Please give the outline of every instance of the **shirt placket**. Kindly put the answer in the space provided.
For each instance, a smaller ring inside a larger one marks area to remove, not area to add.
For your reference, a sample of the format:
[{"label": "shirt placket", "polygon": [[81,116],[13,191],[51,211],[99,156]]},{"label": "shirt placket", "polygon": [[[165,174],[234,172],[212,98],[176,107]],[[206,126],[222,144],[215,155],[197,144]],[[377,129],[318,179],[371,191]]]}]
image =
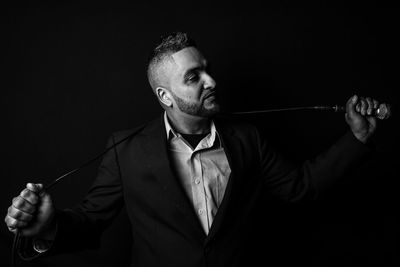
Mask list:
[{"label": "shirt placket", "polygon": [[191,155],[192,183],[192,190],[194,198],[194,203],[196,211],[201,221],[203,226],[206,233],[208,233],[210,226],[208,215],[208,211],[206,194],[204,189],[204,185],[203,172],[201,164],[201,152],[196,151]]}]

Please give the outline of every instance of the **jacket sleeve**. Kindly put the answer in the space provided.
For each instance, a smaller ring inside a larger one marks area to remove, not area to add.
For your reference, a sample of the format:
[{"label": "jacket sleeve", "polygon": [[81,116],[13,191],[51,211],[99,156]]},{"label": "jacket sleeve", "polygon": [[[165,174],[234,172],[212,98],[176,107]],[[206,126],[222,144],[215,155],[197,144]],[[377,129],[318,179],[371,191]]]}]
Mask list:
[{"label": "jacket sleeve", "polygon": [[[83,201],[73,209],[67,209],[57,212],[57,220],[58,226],[56,238],[54,245],[54,250],[69,251],[86,248],[98,248],[100,245],[100,235],[104,229],[108,226],[121,210],[123,206],[123,195],[120,169],[118,161],[118,157],[116,147],[105,154],[99,167],[97,176],[89,191]],[[107,148],[115,144],[114,135],[109,139]]]},{"label": "jacket sleeve", "polygon": [[375,150],[371,147],[362,143],[349,131],[333,145],[330,148],[313,159],[305,161],[302,165],[297,166],[290,163],[272,149],[266,141],[260,137],[259,133],[257,133],[258,147],[260,162],[261,173],[268,191],[279,198],[291,202],[295,202],[305,198],[315,198],[322,192],[352,169],[359,165]]},{"label": "jacket sleeve", "polygon": [[[100,239],[102,231],[110,224],[123,207],[123,196],[120,169],[118,162],[118,156],[115,148],[109,151],[105,154],[99,167],[97,176],[83,201],[75,207],[56,211],[57,232],[54,242],[49,250],[41,254],[53,254],[61,252],[69,252],[87,249],[98,248],[100,245]],[[22,238],[18,250],[21,257],[27,260],[38,257],[38,253],[32,249],[32,240],[28,238]],[[111,136],[107,143],[107,148],[115,144],[114,136]]]}]

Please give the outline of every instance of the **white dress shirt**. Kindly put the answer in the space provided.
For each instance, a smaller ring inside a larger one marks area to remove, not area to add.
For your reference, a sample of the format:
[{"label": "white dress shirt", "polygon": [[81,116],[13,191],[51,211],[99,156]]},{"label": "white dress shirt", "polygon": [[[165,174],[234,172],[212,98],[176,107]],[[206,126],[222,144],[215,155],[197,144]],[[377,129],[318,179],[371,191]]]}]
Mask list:
[{"label": "white dress shirt", "polygon": [[190,200],[204,230],[207,235],[212,225],[213,220],[222,201],[231,171],[226,155],[213,121],[211,124],[211,132],[199,142],[195,148],[192,148],[188,142],[178,133],[172,128],[165,112],[164,118],[171,161],[178,177],[186,193]]}]

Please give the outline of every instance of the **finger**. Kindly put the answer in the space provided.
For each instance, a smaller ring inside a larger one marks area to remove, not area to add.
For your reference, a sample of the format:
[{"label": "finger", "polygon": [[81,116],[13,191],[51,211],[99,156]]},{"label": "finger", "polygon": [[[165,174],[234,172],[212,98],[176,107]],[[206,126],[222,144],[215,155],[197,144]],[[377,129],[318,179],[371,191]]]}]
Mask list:
[{"label": "finger", "polygon": [[20,196],[26,200],[27,201],[34,205],[35,205],[39,202],[39,198],[38,194],[31,190],[27,188],[25,188],[25,189],[21,191]]},{"label": "finger", "polygon": [[361,111],[361,104],[359,103],[357,104],[356,105],[355,109],[357,113],[360,113]]},{"label": "finger", "polygon": [[33,214],[36,210],[36,205],[32,205],[31,203],[27,201],[23,198],[19,196],[17,197],[15,197],[12,202],[12,206],[17,209],[18,209],[27,213]]},{"label": "finger", "polygon": [[33,215],[22,211],[11,206],[11,207],[8,208],[8,216],[9,216],[15,219],[28,222],[32,220],[33,216]]},{"label": "finger", "polygon": [[376,110],[379,108],[379,102],[377,100],[373,99],[372,102],[373,100],[373,109]]},{"label": "finger", "polygon": [[367,103],[367,112],[366,110],[367,115],[371,115],[373,110],[373,102],[371,98],[369,97],[368,97],[365,99]]},{"label": "finger", "polygon": [[360,112],[361,114],[361,115],[365,116],[366,114],[367,108],[367,104],[366,100],[362,97],[360,97],[360,101],[359,101],[361,106],[359,114]]},{"label": "finger", "polygon": [[5,219],[5,223],[7,224],[7,227],[14,229],[20,228],[24,227],[28,225],[28,222],[18,220],[11,217],[7,215]]}]

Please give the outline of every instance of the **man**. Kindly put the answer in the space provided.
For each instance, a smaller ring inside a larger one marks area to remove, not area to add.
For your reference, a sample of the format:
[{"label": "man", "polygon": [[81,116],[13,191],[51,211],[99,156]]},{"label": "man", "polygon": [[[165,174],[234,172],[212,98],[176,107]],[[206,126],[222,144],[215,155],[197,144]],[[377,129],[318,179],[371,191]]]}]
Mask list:
[{"label": "man", "polygon": [[299,167],[291,166],[275,153],[254,127],[216,116],[220,108],[215,95],[216,83],[207,71],[208,62],[185,33],[175,33],[164,38],[154,51],[148,66],[148,76],[150,84],[165,113],[155,120],[132,130],[114,133],[109,141],[109,147],[124,138],[129,138],[114,148],[104,156],[96,179],[84,201],[73,209],[56,210],[48,193],[42,191],[43,185],[30,183],[12,202],[5,219],[8,229],[13,232],[19,231],[24,238],[20,250],[22,257],[31,258],[41,254],[71,251],[98,246],[100,233],[125,205],[131,223],[133,236],[132,255],[132,266],[242,266],[246,261],[243,257],[247,229],[251,228],[251,216],[254,212],[254,206],[264,194],[268,194],[288,202],[295,202],[308,197],[315,197],[323,187],[341,176],[353,165],[371,152],[366,144],[376,129],[376,120],[371,114],[380,104],[375,100],[353,97],[346,103],[346,120],[351,130],[325,153]]}]

